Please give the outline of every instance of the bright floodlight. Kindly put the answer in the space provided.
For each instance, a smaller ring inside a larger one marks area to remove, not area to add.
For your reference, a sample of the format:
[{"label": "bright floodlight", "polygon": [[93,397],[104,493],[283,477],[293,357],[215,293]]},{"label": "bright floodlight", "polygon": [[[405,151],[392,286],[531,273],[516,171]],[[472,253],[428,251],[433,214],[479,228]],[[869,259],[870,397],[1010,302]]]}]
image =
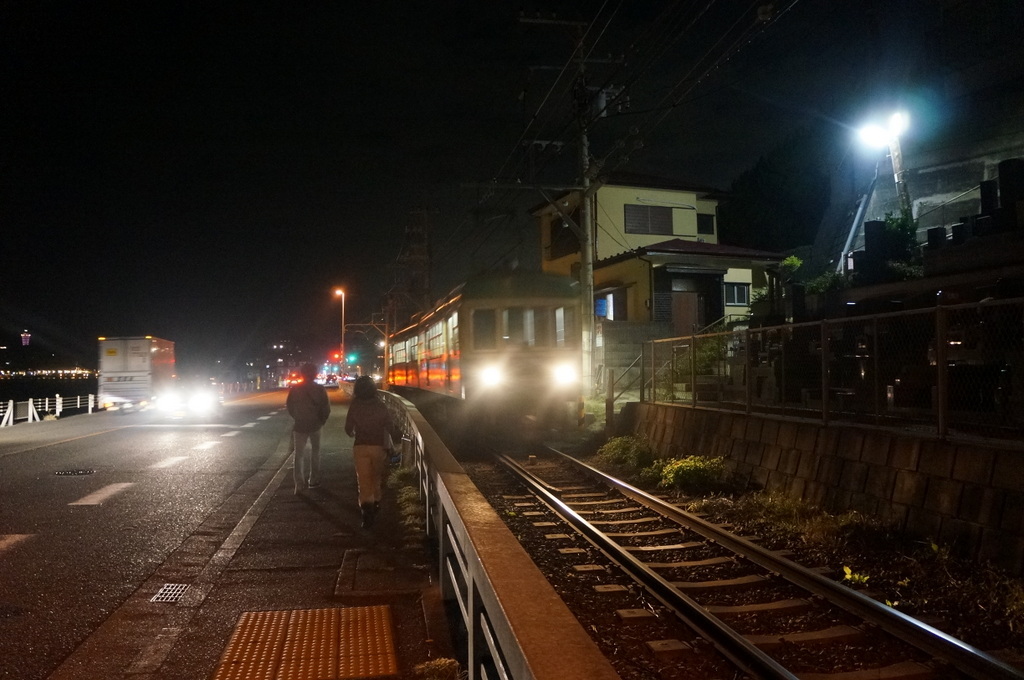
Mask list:
[{"label": "bright floodlight", "polygon": [[908,116],[901,112],[897,112],[890,117],[887,128],[877,124],[867,125],[860,129],[859,133],[862,140],[867,144],[873,147],[882,148],[888,145],[894,139],[906,131],[908,124]]},{"label": "bright floodlight", "polygon": [[897,112],[890,117],[889,124],[889,134],[893,136],[898,136],[905,132],[908,126],[908,117],[905,113]]}]

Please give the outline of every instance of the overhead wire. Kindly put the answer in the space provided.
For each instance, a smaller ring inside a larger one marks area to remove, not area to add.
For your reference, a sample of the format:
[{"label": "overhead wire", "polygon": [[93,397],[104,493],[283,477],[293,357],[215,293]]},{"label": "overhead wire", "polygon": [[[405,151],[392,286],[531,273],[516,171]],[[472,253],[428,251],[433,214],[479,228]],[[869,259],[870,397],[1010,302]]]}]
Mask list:
[{"label": "overhead wire", "polygon": [[[555,139],[568,135],[571,128],[580,123],[591,127],[612,108],[621,105],[663,56],[690,32],[715,4],[716,0],[698,3],[679,0],[663,7],[656,22],[649,24],[633,38],[629,48],[636,57],[607,76],[601,89],[608,89],[613,82],[623,83],[602,109],[585,112],[582,121],[565,113],[566,106],[555,106],[572,95],[575,83],[565,79],[575,64],[595,54],[623,5],[622,0],[616,4],[607,17],[602,16],[610,3],[606,0],[597,13],[535,108],[515,143],[502,161],[495,176],[495,184],[512,169],[511,175],[521,182],[524,171],[538,177],[563,155],[565,145],[550,144],[538,149],[524,143],[529,137],[560,118]],[[640,130],[621,138],[608,153],[595,164],[604,173],[612,172],[628,159],[631,149],[621,154],[631,138],[641,141],[662,123],[671,112],[683,103],[690,101],[694,89],[725,61],[733,57],[761,31],[791,9],[799,0],[794,0],[783,10],[761,25],[753,23],[728,43],[718,54],[714,52],[729,40],[738,25],[762,0],[754,0],[654,106],[635,115],[648,115]],[[451,243],[461,235],[486,206],[494,206],[497,213],[510,213],[519,200],[522,190],[495,186],[488,187],[478,197],[474,206],[454,229],[449,230],[441,251],[445,259]],[[473,234],[477,243],[472,252],[475,257],[499,229],[508,226],[506,221],[495,221],[493,225]],[[589,37],[598,26],[596,36],[583,51]],[[502,253],[503,258],[520,243]]]}]

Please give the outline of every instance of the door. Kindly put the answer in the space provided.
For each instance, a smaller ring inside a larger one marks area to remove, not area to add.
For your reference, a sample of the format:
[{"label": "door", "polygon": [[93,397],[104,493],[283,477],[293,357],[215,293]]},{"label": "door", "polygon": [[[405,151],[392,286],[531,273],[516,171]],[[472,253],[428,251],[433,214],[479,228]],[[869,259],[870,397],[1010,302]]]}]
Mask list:
[{"label": "door", "polygon": [[672,291],[672,326],[674,333],[678,336],[685,336],[692,335],[699,326],[700,297],[697,292],[685,291]]}]

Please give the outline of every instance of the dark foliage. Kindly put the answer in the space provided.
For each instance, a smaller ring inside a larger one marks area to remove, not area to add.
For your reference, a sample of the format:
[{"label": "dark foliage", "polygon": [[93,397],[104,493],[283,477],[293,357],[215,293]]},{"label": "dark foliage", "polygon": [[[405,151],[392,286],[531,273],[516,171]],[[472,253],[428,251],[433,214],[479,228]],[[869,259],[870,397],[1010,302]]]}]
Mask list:
[{"label": "dark foliage", "polygon": [[759,160],[754,167],[738,177],[730,188],[728,197],[719,208],[720,240],[724,243],[773,251],[784,251],[814,242],[816,231],[829,202],[830,190],[830,176],[822,161],[829,155],[821,151],[834,142],[823,127],[797,129],[773,150]]}]

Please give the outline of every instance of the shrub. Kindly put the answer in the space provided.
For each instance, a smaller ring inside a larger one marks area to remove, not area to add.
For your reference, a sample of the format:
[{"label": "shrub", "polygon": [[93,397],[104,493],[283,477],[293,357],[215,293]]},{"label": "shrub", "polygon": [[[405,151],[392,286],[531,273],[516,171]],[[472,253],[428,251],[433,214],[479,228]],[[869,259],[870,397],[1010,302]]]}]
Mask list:
[{"label": "shrub", "polygon": [[723,457],[710,458],[701,456],[688,456],[684,458],[667,460],[662,466],[659,486],[676,489],[692,493],[702,493],[723,489],[726,473],[726,469]]},{"label": "shrub", "polygon": [[456,660],[447,658],[440,658],[419,664],[413,668],[413,677],[419,680],[463,680],[467,677],[467,673],[461,670],[459,664]]},{"label": "shrub", "polygon": [[626,466],[639,470],[650,466],[655,458],[655,452],[645,438],[635,435],[611,438],[598,450],[596,455],[599,462],[621,466]]}]

